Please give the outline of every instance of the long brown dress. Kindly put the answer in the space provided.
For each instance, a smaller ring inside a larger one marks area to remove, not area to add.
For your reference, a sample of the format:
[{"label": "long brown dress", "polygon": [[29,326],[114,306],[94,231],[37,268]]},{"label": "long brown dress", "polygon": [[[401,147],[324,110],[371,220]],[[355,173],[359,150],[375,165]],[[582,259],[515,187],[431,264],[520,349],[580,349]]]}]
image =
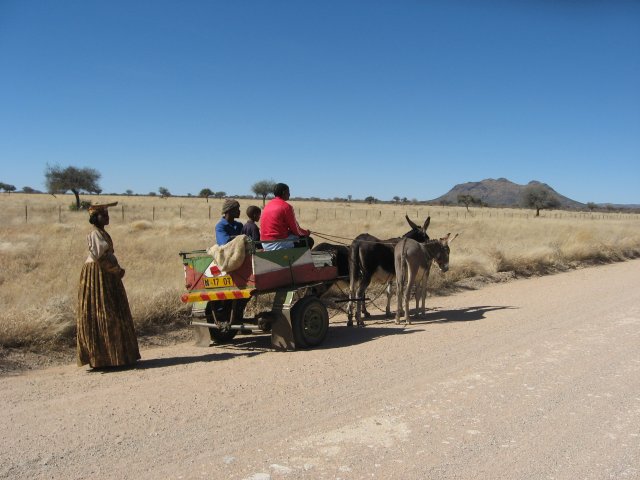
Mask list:
[{"label": "long brown dress", "polygon": [[103,229],[96,227],[87,236],[89,255],[82,269],[79,286],[77,314],[77,344],[78,366],[88,364],[93,368],[134,365],[140,357],[139,349],[126,293],[121,277],[121,269],[114,254],[113,243],[108,233]]}]

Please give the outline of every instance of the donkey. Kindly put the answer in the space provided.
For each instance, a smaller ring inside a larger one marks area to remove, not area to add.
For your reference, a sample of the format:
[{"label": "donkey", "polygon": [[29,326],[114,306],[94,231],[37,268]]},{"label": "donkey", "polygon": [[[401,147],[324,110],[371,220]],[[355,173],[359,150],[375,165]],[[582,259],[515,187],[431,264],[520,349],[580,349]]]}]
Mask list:
[{"label": "donkey", "polygon": [[357,236],[351,244],[349,262],[350,291],[347,312],[348,319],[347,326],[353,326],[353,307],[355,301],[355,314],[357,327],[364,327],[364,323],[361,317],[361,309],[366,317],[370,316],[366,309],[364,302],[365,293],[375,273],[386,274],[387,288],[387,301],[385,313],[389,318],[391,314],[390,306],[391,296],[391,280],[395,274],[394,253],[394,246],[403,238],[410,238],[419,242],[430,240],[426,232],[430,222],[430,217],[428,217],[421,228],[405,216],[412,230],[400,237],[385,240],[381,240],[366,233]]},{"label": "donkey", "polygon": [[349,257],[350,247],[345,245],[339,245],[323,242],[316,245],[312,248],[312,251],[319,251],[331,253],[335,257],[338,273],[338,277],[344,278],[349,276]]},{"label": "donkey", "polygon": [[400,324],[400,318],[404,311],[404,319],[406,324],[411,325],[409,313],[409,301],[412,288],[415,284],[416,315],[424,315],[427,292],[427,283],[432,263],[436,262],[442,272],[446,272],[449,267],[450,244],[457,235],[450,239],[450,233],[443,238],[420,243],[408,238],[401,239],[394,249],[394,254],[396,274],[397,296],[398,305],[395,320],[396,324]]}]

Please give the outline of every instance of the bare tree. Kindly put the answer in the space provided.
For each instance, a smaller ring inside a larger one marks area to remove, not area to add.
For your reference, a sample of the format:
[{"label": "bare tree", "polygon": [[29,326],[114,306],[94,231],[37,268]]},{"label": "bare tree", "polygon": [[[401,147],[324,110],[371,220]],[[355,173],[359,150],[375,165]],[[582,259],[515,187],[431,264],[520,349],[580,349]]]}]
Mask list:
[{"label": "bare tree", "polygon": [[77,210],[81,207],[79,194],[83,191],[90,193],[99,193],[102,191],[98,183],[101,175],[97,170],[90,168],[79,168],[72,166],[64,168],[57,166],[47,166],[45,172],[45,183],[48,193],[54,194],[57,193],[64,193],[70,190],[75,196]]}]

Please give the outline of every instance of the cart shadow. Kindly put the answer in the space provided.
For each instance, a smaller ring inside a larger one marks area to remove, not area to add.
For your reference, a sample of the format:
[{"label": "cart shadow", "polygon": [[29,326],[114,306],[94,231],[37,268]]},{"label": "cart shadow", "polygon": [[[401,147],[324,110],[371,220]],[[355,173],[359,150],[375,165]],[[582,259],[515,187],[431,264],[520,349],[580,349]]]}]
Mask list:
[{"label": "cart shadow", "polygon": [[[245,357],[253,357],[263,352],[249,351],[243,350],[235,352],[229,352],[218,349],[213,352],[208,352],[201,355],[185,356],[162,358],[141,359],[135,366],[131,367],[137,370],[143,370],[193,364],[198,363],[205,363],[229,360],[240,356]],[[214,347],[204,347],[207,348],[216,348]]]}]

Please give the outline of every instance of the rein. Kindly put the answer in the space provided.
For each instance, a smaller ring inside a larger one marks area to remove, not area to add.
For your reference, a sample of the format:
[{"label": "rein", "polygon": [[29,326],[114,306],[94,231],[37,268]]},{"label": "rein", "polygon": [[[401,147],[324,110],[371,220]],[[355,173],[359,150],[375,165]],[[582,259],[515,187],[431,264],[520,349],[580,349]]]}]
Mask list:
[{"label": "rein", "polygon": [[[320,238],[346,246],[350,246],[355,239],[355,238],[344,237],[313,231],[311,234]],[[360,242],[365,243],[377,244],[392,245],[396,244],[395,240],[404,238],[408,237],[397,237],[392,239],[372,241],[368,240],[359,240]],[[350,243],[345,243],[333,239],[339,239],[348,241]]]}]

